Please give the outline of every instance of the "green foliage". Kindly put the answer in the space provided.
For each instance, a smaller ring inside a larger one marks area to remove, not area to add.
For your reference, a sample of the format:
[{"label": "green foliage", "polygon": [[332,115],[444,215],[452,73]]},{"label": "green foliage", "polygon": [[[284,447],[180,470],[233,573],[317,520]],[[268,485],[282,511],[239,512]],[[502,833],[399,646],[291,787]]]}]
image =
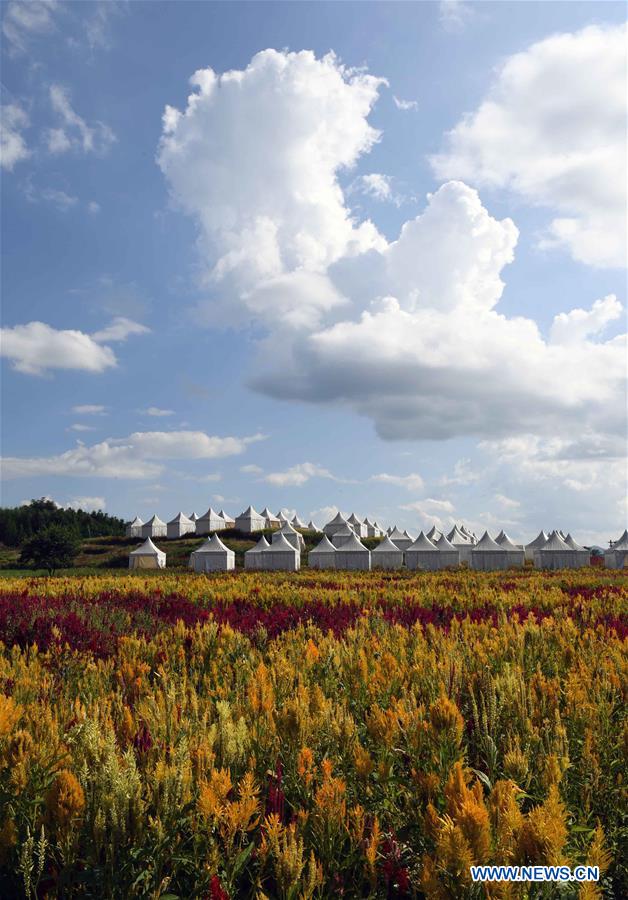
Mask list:
[{"label": "green foliage", "polygon": [[35,535],[52,525],[62,526],[73,531],[77,537],[84,538],[124,534],[124,521],[100,511],[88,512],[82,510],[62,509],[49,499],[42,498],[38,500],[32,500],[30,504],[14,508],[0,508],[0,543],[10,547],[18,547]]},{"label": "green foliage", "polygon": [[28,540],[24,545],[20,557],[20,563],[27,564],[32,562],[35,568],[46,569],[52,574],[56,569],[71,567],[80,550],[80,543],[75,533],[69,529],[59,525],[53,524]]}]

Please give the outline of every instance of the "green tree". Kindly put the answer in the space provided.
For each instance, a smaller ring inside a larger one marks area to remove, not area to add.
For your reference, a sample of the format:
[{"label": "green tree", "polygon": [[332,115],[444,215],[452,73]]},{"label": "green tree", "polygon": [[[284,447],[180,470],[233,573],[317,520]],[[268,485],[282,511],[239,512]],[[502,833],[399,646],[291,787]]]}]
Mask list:
[{"label": "green tree", "polygon": [[23,546],[20,557],[20,564],[27,564],[32,562],[35,568],[47,569],[50,574],[60,568],[65,568],[73,566],[74,560],[79,551],[80,543],[75,533],[67,528],[54,523],[29,539]]}]

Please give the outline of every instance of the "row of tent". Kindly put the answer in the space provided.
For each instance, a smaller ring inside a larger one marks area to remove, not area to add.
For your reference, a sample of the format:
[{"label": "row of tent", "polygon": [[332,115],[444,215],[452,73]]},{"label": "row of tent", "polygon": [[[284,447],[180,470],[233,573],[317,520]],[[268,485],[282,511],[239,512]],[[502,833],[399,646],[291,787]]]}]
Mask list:
[{"label": "row of tent", "polygon": [[[549,569],[580,568],[590,563],[589,551],[582,547],[568,534],[564,540],[556,530],[549,535],[543,531],[528,545],[517,545],[502,531],[495,540],[486,531],[481,539],[464,551],[442,534],[433,540],[422,532],[406,549],[401,549],[387,534],[373,550],[369,550],[354,533],[340,541],[324,534],[322,540],[307,554],[310,568],[366,571],[376,568],[386,569],[437,570],[453,567],[467,561],[472,569],[484,571],[499,570],[524,565],[526,558],[532,559],[537,567]],[[256,545],[244,553],[245,569],[299,571],[304,547],[303,537],[287,522],[272,536],[270,544],[263,535]],[[197,572],[226,571],[235,569],[235,555],[215,533],[190,555],[189,567]],[[164,568],[167,555],[154,545],[150,537],[145,543],[130,553],[129,568]],[[628,531],[605,553],[605,564],[612,568],[622,568],[628,564]]]},{"label": "row of tent", "polygon": [[188,517],[180,511],[173,519],[166,523],[155,514],[145,523],[138,515],[126,525],[126,537],[153,538],[157,537],[178,538],[188,534],[203,535],[222,530],[234,528],[246,533],[250,533],[267,529],[279,529],[288,522],[295,528],[317,531],[313,522],[305,523],[296,515],[290,520],[281,511],[275,516],[267,507],[259,514],[251,505],[234,519],[221,509],[218,513],[211,507],[200,517],[193,513]]}]

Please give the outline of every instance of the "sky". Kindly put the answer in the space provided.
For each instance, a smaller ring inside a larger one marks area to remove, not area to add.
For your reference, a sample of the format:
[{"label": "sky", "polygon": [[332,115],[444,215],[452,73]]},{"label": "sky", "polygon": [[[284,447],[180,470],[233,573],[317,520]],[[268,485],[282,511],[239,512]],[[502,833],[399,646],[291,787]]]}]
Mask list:
[{"label": "sky", "polygon": [[2,6],[2,506],[47,496],[64,506],[99,508],[128,520],[223,508],[234,516],[247,506],[292,510],[322,526],[339,508],[417,532],[462,522],[476,532],[505,530],[518,540],[555,527],[604,546],[626,527],[626,6],[614,2],[74,3],[12,0]]}]

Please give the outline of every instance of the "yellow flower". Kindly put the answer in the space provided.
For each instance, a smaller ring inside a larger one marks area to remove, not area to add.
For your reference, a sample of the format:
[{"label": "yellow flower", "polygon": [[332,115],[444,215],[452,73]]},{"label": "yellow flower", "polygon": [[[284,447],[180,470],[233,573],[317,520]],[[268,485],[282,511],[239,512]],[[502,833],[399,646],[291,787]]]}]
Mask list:
[{"label": "yellow flower", "polygon": [[78,819],[80,819],[85,806],[85,795],[82,787],[74,774],[68,770],[63,769],[58,772],[46,795],[45,800],[46,809],[49,820],[60,830],[65,830]]},{"label": "yellow flower", "polygon": [[461,741],[464,728],[464,720],[456,704],[445,695],[441,695],[430,707],[429,712],[430,722],[434,731],[437,736],[443,735],[449,737],[453,742],[457,744]]},{"label": "yellow flower", "polygon": [[519,852],[522,859],[533,864],[558,865],[562,863],[562,853],[567,837],[566,813],[560,797],[557,785],[552,783],[547,798],[544,803],[539,805],[530,811],[525,818],[520,831]]},{"label": "yellow flower", "polygon": [[366,779],[371,773],[374,770],[375,766],[369,752],[358,743],[354,750],[354,761],[356,772],[361,779]]},{"label": "yellow flower", "polygon": [[198,809],[202,817],[206,819],[216,818],[220,815],[232,786],[230,774],[228,769],[212,769],[209,776],[209,781],[201,786],[198,802]]},{"label": "yellow flower", "polygon": [[308,746],[303,746],[299,752],[297,758],[297,772],[304,781],[307,788],[313,779],[313,772],[314,758],[312,750]]},{"label": "yellow flower", "polygon": [[10,734],[22,715],[22,707],[16,704],[12,697],[8,697],[0,693],[0,738]]}]

